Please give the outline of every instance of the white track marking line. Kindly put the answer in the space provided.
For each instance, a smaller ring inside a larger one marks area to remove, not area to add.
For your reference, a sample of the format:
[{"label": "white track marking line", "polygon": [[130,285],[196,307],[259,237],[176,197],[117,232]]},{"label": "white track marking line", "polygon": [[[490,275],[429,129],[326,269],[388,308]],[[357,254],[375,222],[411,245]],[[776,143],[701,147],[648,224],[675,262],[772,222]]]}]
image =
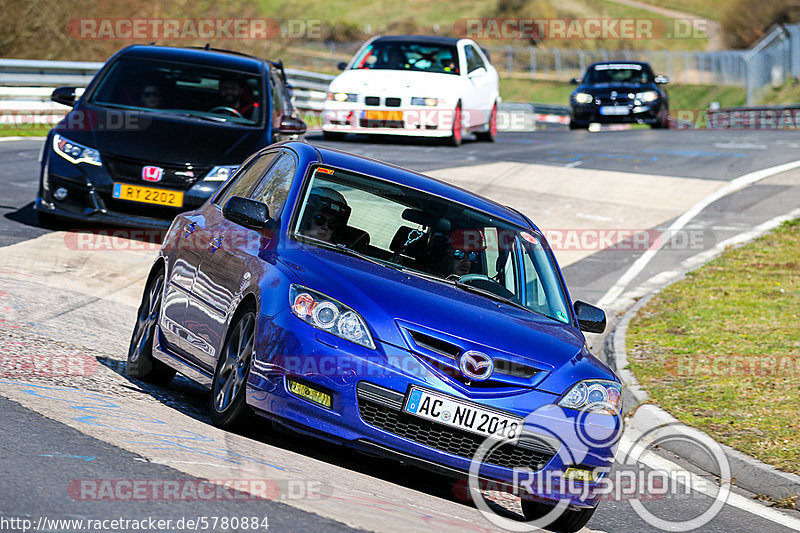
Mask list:
[{"label": "white track marking line", "polygon": [[[667,236],[673,234],[682,229],[692,219],[708,206],[714,202],[730,194],[771,176],[800,167],[800,160],[749,173],[735,179],[697,203],[677,219],[666,231]],[[659,239],[656,243],[634,262],[625,273],[605,294],[596,304],[600,307],[607,307],[620,296],[634,278],[640,274],[657,253],[664,245],[668,239]]]},{"label": "white track marking line", "polygon": [[[689,473],[690,489],[714,498],[719,490],[719,486],[698,475],[688,471],[677,464],[653,453],[646,453],[639,456],[639,462],[652,469],[673,474],[672,479],[679,480],[685,477],[685,474]],[[731,492],[727,496],[726,504],[779,524],[800,531],[800,520],[738,494]],[[628,453],[633,446],[642,446],[636,443],[625,433],[620,440],[620,452]],[[674,475],[681,472],[680,476]]]}]

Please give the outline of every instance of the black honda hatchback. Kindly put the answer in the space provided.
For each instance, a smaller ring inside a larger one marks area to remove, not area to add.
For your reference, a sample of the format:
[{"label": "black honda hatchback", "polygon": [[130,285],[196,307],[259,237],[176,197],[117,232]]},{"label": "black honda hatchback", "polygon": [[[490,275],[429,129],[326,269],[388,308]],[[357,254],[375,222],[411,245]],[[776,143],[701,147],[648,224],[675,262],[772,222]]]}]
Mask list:
[{"label": "black honda hatchback", "polygon": [[648,124],[653,128],[666,128],[669,124],[669,101],[667,93],[661,86],[669,81],[665,76],[655,76],[649,64],[640,62],[619,61],[595,63],[589,66],[582,80],[574,79],[571,82],[578,85],[569,98],[572,110],[569,125],[570,129],[585,129],[592,123],[631,123]]},{"label": "black honda hatchback", "polygon": [[177,213],[199,207],[250,154],[274,142],[303,137],[307,127],[294,110],[282,63],[233,52],[206,48],[178,48],[148,45],[135,45],[122,49],[109,59],[80,96],[76,87],[62,87],[55,90],[51,100],[74,107],[48,134],[41,161],[40,185],[35,207],[43,224],[65,218],[122,226],[167,228]]}]

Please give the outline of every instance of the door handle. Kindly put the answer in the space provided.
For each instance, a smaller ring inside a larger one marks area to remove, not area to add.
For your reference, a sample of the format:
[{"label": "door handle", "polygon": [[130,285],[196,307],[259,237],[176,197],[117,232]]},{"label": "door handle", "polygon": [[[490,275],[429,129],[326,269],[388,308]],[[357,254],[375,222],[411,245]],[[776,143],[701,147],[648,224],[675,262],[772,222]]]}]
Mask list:
[{"label": "door handle", "polygon": [[222,236],[218,236],[220,237],[216,237],[211,241],[210,246],[211,252],[212,254],[218,249],[222,246],[223,238]]},{"label": "door handle", "polygon": [[190,222],[185,228],[184,233],[184,237],[187,238],[195,231],[196,226],[197,222]]}]

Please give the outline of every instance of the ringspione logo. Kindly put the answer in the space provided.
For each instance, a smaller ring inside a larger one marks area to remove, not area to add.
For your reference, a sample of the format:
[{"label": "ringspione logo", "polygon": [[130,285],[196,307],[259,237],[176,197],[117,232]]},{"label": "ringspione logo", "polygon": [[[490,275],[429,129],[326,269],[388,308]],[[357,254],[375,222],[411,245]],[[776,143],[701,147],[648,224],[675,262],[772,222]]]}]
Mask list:
[{"label": "ringspione logo", "polygon": [[[485,478],[485,467],[491,464],[491,456],[500,447],[508,444],[507,440],[487,437],[472,458],[468,481],[468,492],[462,486],[455,496],[462,498],[470,497],[486,519],[494,525],[513,532],[537,531],[543,528],[570,528],[581,512],[587,521],[593,512],[584,505],[596,505],[606,500],[627,501],[639,517],[651,526],[664,531],[693,531],[704,526],[716,517],[724,506],[730,493],[731,469],[721,445],[699,432],[689,434],[680,424],[668,424],[656,427],[633,440],[625,437],[620,428],[599,431],[584,423],[571,424],[580,440],[594,449],[613,449],[620,445],[613,469],[598,467],[579,476],[567,476],[573,465],[586,465],[587,459],[574,443],[573,435],[556,435],[547,427],[559,417],[557,411],[548,408],[538,410],[526,417],[524,434],[537,436],[545,444],[552,445],[553,439],[562,444],[544,469],[514,468],[512,478],[494,482]],[[716,491],[707,488],[701,493],[696,490],[692,473],[660,458],[658,450],[676,444],[706,457],[717,477]],[[486,489],[520,496],[526,521],[512,520],[498,513],[486,498]],[[708,503],[710,494],[711,502],[694,516],[680,518],[664,517],[663,508],[653,507],[662,501],[683,501],[691,499]],[[550,419],[544,424],[535,422]],[[548,465],[562,465],[553,469]],[[584,507],[574,507],[578,502]]]}]

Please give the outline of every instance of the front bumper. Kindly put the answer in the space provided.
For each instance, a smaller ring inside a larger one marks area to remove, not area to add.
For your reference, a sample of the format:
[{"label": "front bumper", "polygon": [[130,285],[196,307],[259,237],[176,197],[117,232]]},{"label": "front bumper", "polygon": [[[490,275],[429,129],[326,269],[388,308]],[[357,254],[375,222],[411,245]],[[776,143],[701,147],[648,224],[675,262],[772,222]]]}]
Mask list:
[{"label": "front bumper", "polygon": [[[408,414],[402,411],[408,390],[413,385],[444,392],[454,397],[525,418],[525,429],[517,444],[505,443],[490,452],[480,466],[480,478],[497,481],[524,497],[557,501],[566,495],[559,489],[561,482],[559,474],[571,466],[608,471],[613,462],[620,421],[615,417],[572,412],[555,406],[558,396],[534,390],[502,394],[486,391],[470,395],[459,393],[421,360],[407,350],[376,340],[376,351],[363,348],[316,329],[285,312],[274,319],[261,318],[259,345],[247,388],[247,402],[261,414],[297,431],[373,454],[398,460],[455,477],[466,477],[475,453],[484,441],[482,436]],[[289,391],[287,384],[289,377],[332,396],[332,405],[329,409],[297,396]],[[589,490],[569,497],[572,507],[593,507],[598,501]],[[608,442],[597,445],[595,439],[584,438],[586,425],[609,435]],[[515,487],[515,470],[523,484]]]},{"label": "front bumper", "polygon": [[[174,217],[181,212],[198,208],[210,197],[222,182],[205,182],[201,179],[185,190],[176,189],[152,184],[154,188],[181,191],[184,198],[182,207],[178,208],[123,200],[113,198],[112,192],[115,181],[105,168],[82,164],[73,164],[63,159],[51,150],[42,169],[39,193],[33,206],[38,211],[67,219],[107,225],[143,228],[168,229]],[[66,197],[60,200],[56,199],[53,193],[60,188],[66,190]],[[146,181],[134,185],[150,186]]]},{"label": "front bumper", "polygon": [[595,104],[582,105],[573,103],[571,119],[573,123],[582,124],[596,123],[605,124],[652,124],[658,122],[661,118],[662,106],[660,102],[656,102],[652,104],[645,104],[637,105],[633,103],[626,103],[613,107],[627,108],[626,114],[604,114],[601,110],[602,107],[612,107],[610,106],[602,106]]},{"label": "front bumper", "polygon": [[[454,109],[441,107],[410,106],[405,108],[381,106],[367,106],[355,103],[334,103],[327,101],[324,106],[322,128],[323,132],[340,133],[373,134],[430,137],[447,137],[452,134],[454,115]],[[375,118],[376,114],[384,117]]]}]

